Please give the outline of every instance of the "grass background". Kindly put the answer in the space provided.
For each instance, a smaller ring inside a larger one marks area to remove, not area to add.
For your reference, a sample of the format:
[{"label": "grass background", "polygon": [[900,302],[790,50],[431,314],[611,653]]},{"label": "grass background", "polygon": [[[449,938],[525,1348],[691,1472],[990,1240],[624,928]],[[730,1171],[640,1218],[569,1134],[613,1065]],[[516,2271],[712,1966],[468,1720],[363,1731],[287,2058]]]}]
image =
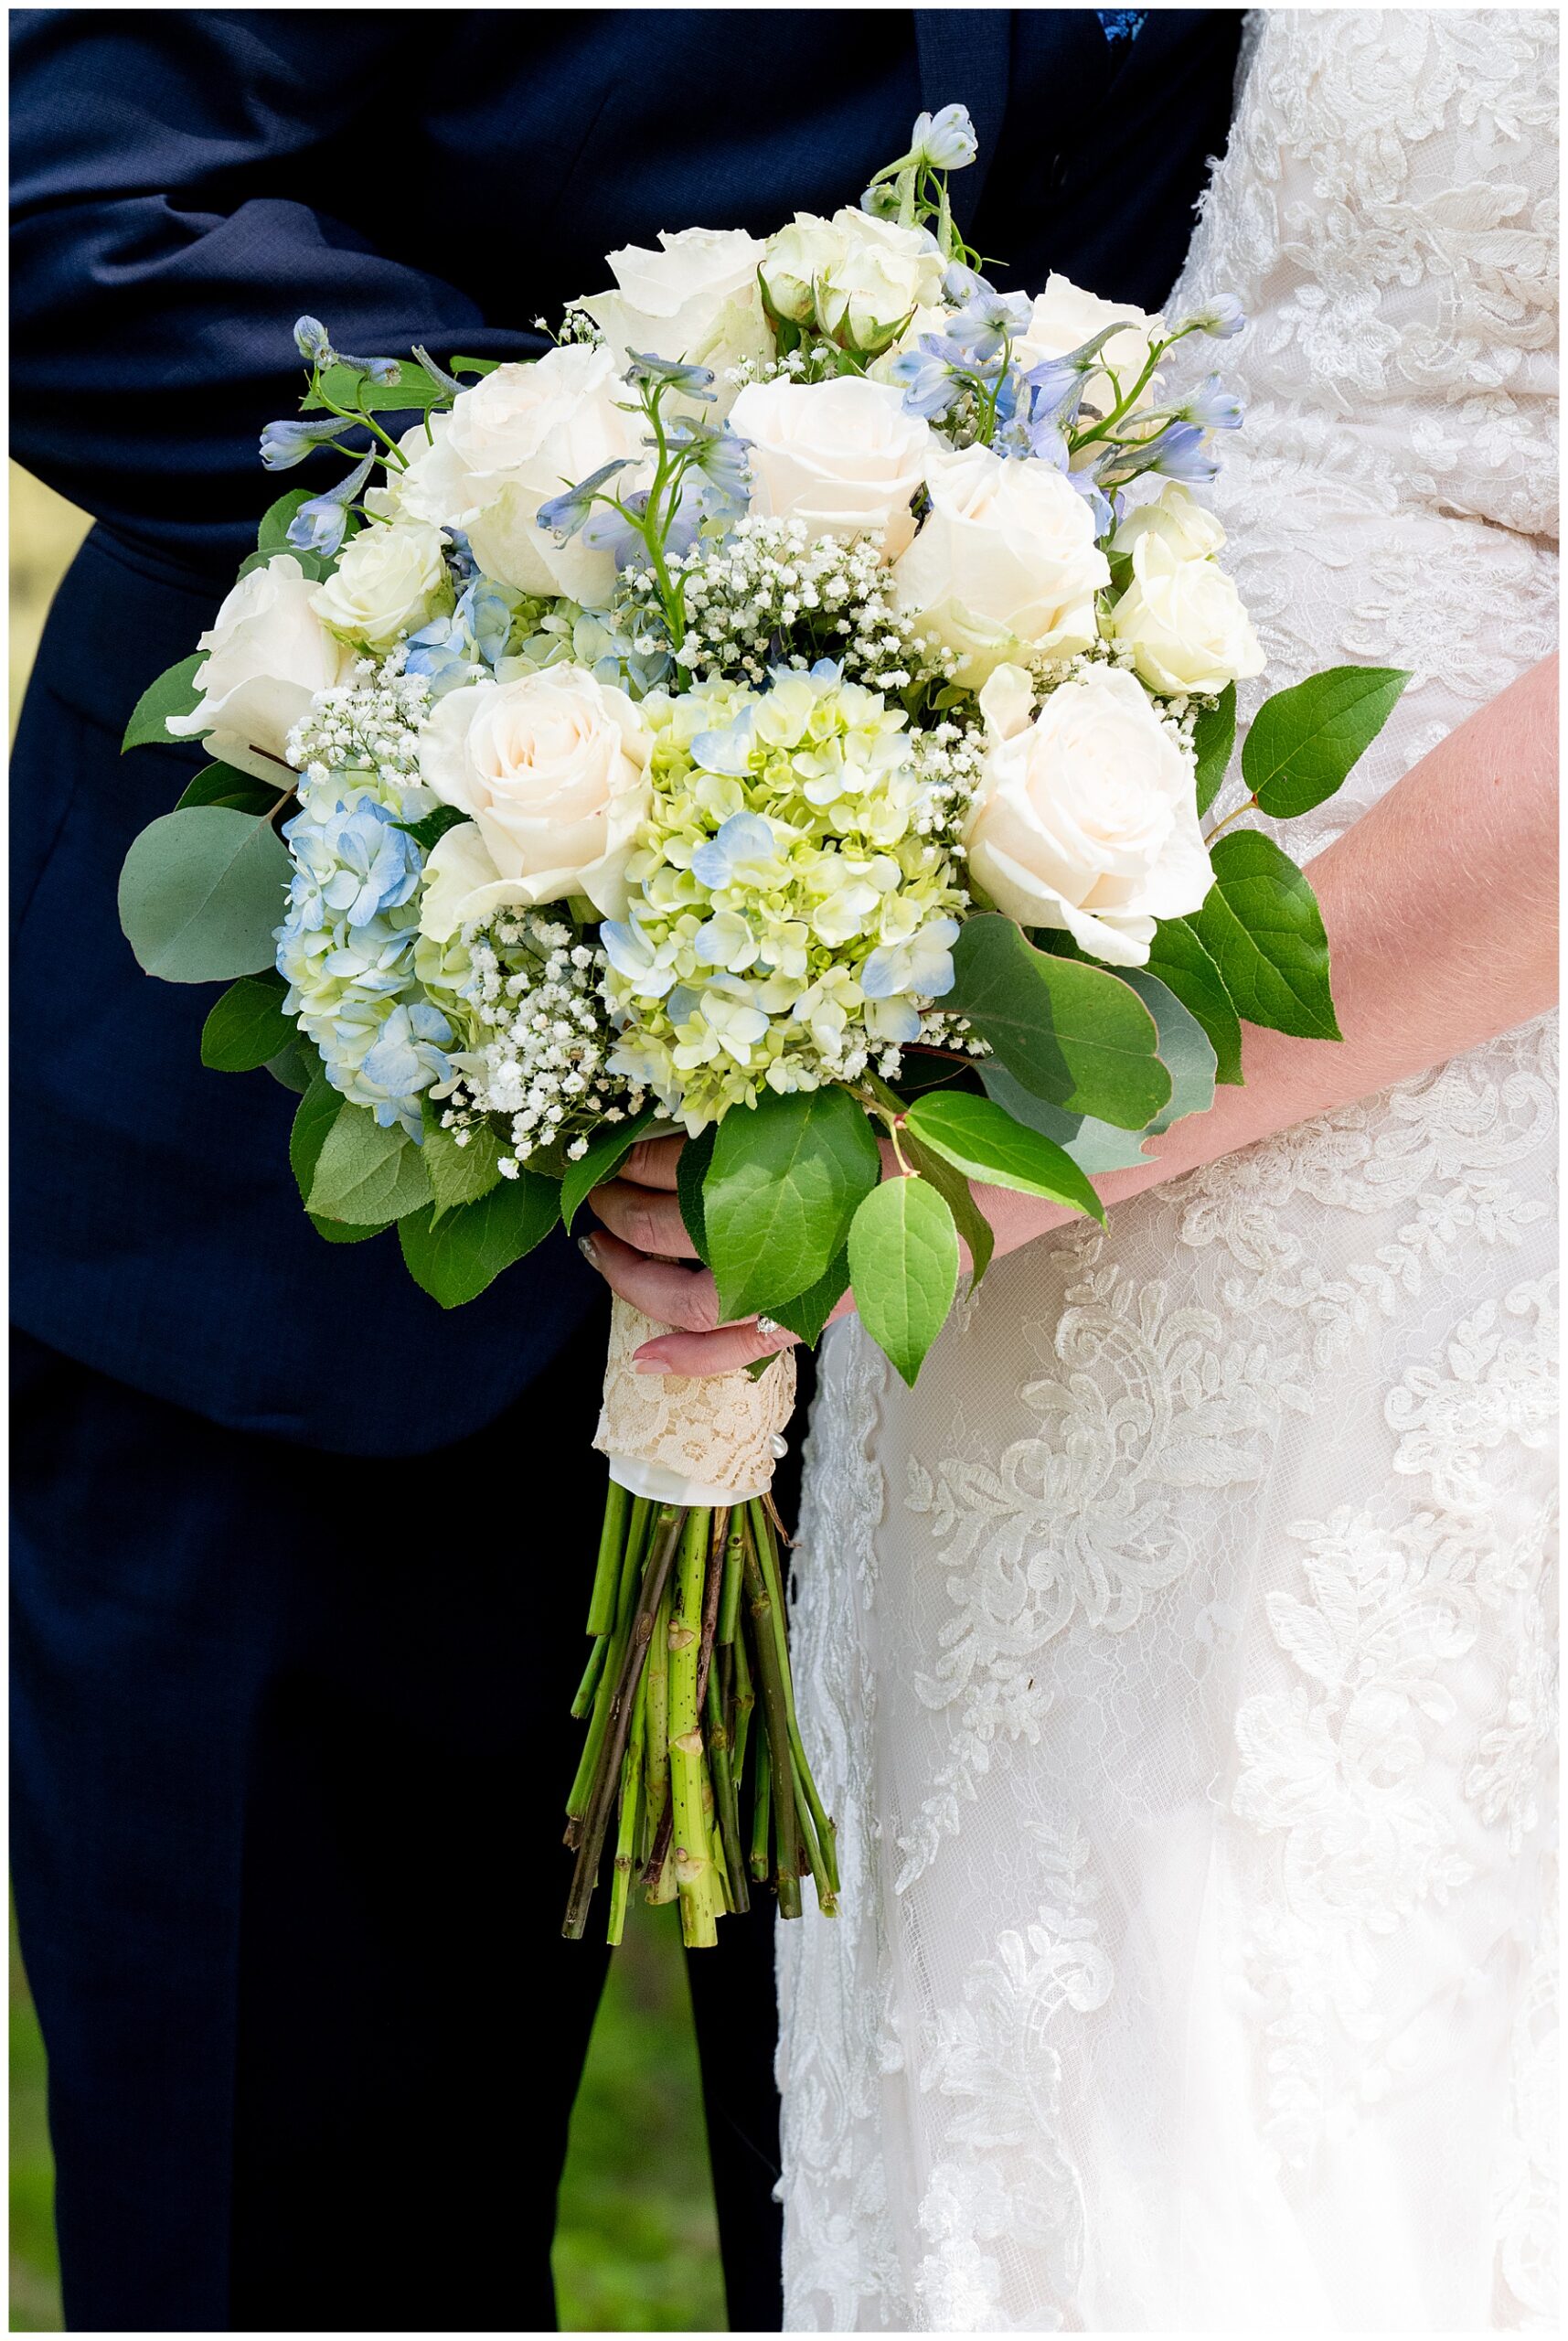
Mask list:
[{"label": "grass background", "polygon": [[[573,2121],[554,2257],[561,2325],[572,2331],[724,2330],[725,2316],[693,2030],[675,1909],[634,1912],[602,2006]],[[45,2053],[12,1931],[10,1967],[10,2330],[60,2330],[58,2273],[52,2223],[53,2173],[47,2127]],[[13,465],[10,468],[11,732],[51,597],[88,525],[87,518]],[[452,2325],[466,2325],[455,2270]],[[432,2138],[432,2155],[447,2153],[449,2142]]]}]

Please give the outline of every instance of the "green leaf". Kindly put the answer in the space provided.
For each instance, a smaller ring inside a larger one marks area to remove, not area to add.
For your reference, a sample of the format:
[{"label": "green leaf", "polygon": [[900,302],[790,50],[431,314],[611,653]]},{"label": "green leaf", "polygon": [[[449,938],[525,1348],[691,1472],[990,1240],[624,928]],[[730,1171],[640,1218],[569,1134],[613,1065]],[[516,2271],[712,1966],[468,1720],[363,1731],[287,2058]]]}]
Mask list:
[{"label": "green leaf", "polygon": [[341,363],[328,368],[321,379],[323,393],[313,391],[302,401],[302,412],[329,412],[331,407],[361,408],[367,412],[432,409],[451,404],[451,394],[416,362],[400,361],[395,381],[382,387]]},{"label": "green leaf", "polygon": [[315,1231],[326,1241],[336,1244],[354,1244],[366,1241],[385,1232],[393,1222],[382,1221],[370,1224],[350,1224],[307,1213],[306,1216]]},{"label": "green leaf", "polygon": [[1124,969],[1124,978],[1138,994],[1155,1018],[1159,1036],[1159,1054],[1173,1080],[1170,1101],[1152,1121],[1146,1135],[1157,1135],[1190,1114],[1205,1112],[1213,1105],[1218,1055],[1202,1025],[1165,983],[1144,969]]},{"label": "green leaf", "polygon": [[312,1215],[356,1225],[383,1224],[432,1201],[431,1182],[421,1150],[400,1128],[381,1128],[368,1109],[347,1102],[326,1133],[315,1169],[306,1204]]},{"label": "green leaf", "polygon": [[216,805],[175,811],[155,820],[133,839],[122,870],[118,897],[121,924],[139,963],[147,973],[176,982],[207,982],[231,978],[272,965],[275,955],[273,931],[281,920],[292,867],[287,852],[268,822]]},{"label": "green leaf", "polygon": [[1116,1170],[1139,1166],[1147,1160],[1142,1150],[1143,1133],[1130,1133],[1095,1117],[1068,1113],[1034,1095],[1015,1079],[993,1058],[981,1061],[980,1071],[987,1095],[1015,1120],[1057,1143],[1087,1176],[1096,1177]]},{"label": "green leaf", "polygon": [[857,1206],[880,1178],[880,1154],[863,1110],[844,1089],[835,1086],[783,1096],[766,1091],[755,1109],[733,1108],[720,1125],[703,1192],[706,1231],[723,1317],[741,1318],[796,1298],[821,1278],[839,1248]]},{"label": "green leaf", "polygon": [[440,1114],[443,1109],[427,1098],[423,1104],[424,1156],[437,1214],[475,1203],[498,1184],[502,1176],[497,1167],[502,1149],[491,1123],[484,1120],[469,1128],[464,1144],[458,1144],[458,1134],[441,1128]]},{"label": "green leaf", "polygon": [[811,1348],[816,1344],[831,1313],[850,1285],[847,1249],[838,1251],[822,1277],[802,1293],[786,1302],[776,1304],[773,1313],[778,1321]]},{"label": "green leaf", "polygon": [[288,791],[284,786],[273,787],[223,764],[211,764],[197,774],[176,803],[176,811],[208,805],[216,805],[252,816],[269,816]]},{"label": "green leaf", "polygon": [[282,552],[293,553],[294,550],[288,541],[286,529],[299,510],[317,492],[311,488],[301,487],[288,490],[270,506],[262,518],[258,529],[257,551],[264,557]]},{"label": "green leaf", "polygon": [[1143,1128],[1170,1097],[1170,1078],[1157,1059],[1156,1021],[1130,987],[1099,967],[1035,950],[1010,919],[986,913],[965,922],[955,947],[955,982],[943,1008],[966,1017],[1017,1080],[1050,1103],[1131,1129]]},{"label": "green leaf", "polygon": [[1238,1014],[1247,1021],[1301,1038],[1340,1039],[1330,994],[1328,946],[1313,890],[1296,865],[1262,832],[1242,829],[1219,839],[1211,852],[1216,882],[1194,925],[1218,968]]},{"label": "green leaf", "polygon": [[865,1197],[853,1216],[847,1242],[850,1274],[859,1319],[911,1387],[923,1362],[946,1318],[955,1293],[960,1263],[957,1235],[951,1210],[933,1186],[918,1176],[893,1178]]},{"label": "green leaf", "polygon": [[1000,1106],[987,1098],[934,1095],[915,1102],[907,1120],[920,1140],[969,1179],[1040,1196],[1104,1222],[1104,1208],[1088,1180],[1061,1147],[1032,1128],[1019,1127]]},{"label": "green leaf", "polygon": [[281,553],[297,563],[304,576],[313,582],[318,582],[329,574],[335,564],[325,557],[284,544],[267,551],[256,551],[246,556],[240,565],[236,576],[237,583],[257,569],[265,567]]},{"label": "green leaf", "polygon": [[594,1187],[610,1180],[619,1163],[657,1118],[656,1107],[649,1106],[622,1124],[607,1125],[593,1138],[582,1158],[568,1163],[560,1183],[559,1206],[563,1225],[570,1233],[576,1213]]},{"label": "green leaf", "polygon": [[297,1036],[293,1020],[283,1013],[282,1004],[288,988],[276,973],[265,972],[240,978],[220,997],[205,1021],[200,1042],[201,1063],[210,1069],[237,1073],[258,1069],[283,1053]]},{"label": "green leaf", "polygon": [[503,1179],[485,1196],[437,1216],[432,1210],[420,1210],[400,1219],[399,1235],[405,1263],[415,1281],[444,1309],[459,1307],[476,1298],[500,1273],[539,1244],[557,1223],[560,1206],[555,1182],[523,1170],[516,1179]]},{"label": "green leaf", "polygon": [[195,672],[205,661],[207,654],[198,650],[158,676],[142,694],[133,711],[122,740],[122,753],[140,744],[173,744],[165,720],[171,715],[187,715],[194,711],[203,695],[194,686]]},{"label": "green leaf", "polygon": [[1146,970],[1168,989],[1204,1029],[1216,1055],[1216,1082],[1238,1085],[1242,1081],[1240,1021],[1217,965],[1189,918],[1158,922]]},{"label": "green leaf", "polygon": [[1343,666],[1326,670],[1271,697],[1258,711],[1243,747],[1243,774],[1261,810],[1276,818],[1302,815],[1333,795],[1385,723],[1411,677],[1406,669]]},{"label": "green leaf", "polygon": [[318,1051],[304,1035],[295,1033],[287,1047],[266,1062],[265,1070],[283,1086],[303,1097],[322,1067]]},{"label": "green leaf", "polygon": [[1194,729],[1193,745],[1197,762],[1197,809],[1200,818],[1208,810],[1224,780],[1234,744],[1237,719],[1236,685],[1230,682],[1212,707],[1199,714]]},{"label": "green leaf", "polygon": [[415,823],[393,822],[391,826],[410,835],[428,855],[443,837],[450,829],[470,820],[472,817],[455,807],[442,805]]},{"label": "green leaf", "polygon": [[487,358],[459,356],[453,358],[449,362],[448,370],[454,376],[470,373],[481,378],[496,370],[499,361]]},{"label": "green leaf", "polygon": [[332,1087],[319,1064],[292,1124],[289,1146],[290,1162],[303,1201],[308,1202],[317,1163],[327,1136],[342,1111],[351,1110],[340,1093]]},{"label": "green leaf", "polygon": [[702,1192],[703,1183],[711,1162],[717,1129],[711,1125],[682,1148],[677,1161],[677,1194],[683,1223],[699,1257],[706,1265],[709,1264]]},{"label": "green leaf", "polygon": [[954,1216],[959,1235],[969,1250],[971,1264],[971,1292],[978,1289],[994,1254],[995,1234],[973,1197],[967,1178],[933,1149],[922,1145],[906,1122],[900,1141],[912,1168],[942,1194]]}]

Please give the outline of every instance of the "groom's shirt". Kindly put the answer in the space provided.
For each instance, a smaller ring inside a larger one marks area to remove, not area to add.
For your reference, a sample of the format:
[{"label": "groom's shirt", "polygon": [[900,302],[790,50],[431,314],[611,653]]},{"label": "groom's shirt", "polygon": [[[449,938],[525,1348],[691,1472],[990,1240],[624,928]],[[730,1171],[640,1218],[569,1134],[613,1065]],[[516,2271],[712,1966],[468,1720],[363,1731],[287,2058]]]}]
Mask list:
[{"label": "groom's shirt", "polygon": [[293,322],[308,311],[347,349],[526,358],[546,346],[528,323],[605,283],[607,251],[694,224],[769,232],[794,213],[851,204],[923,108],[965,102],[980,134],[981,161],[954,181],[959,219],[1001,283],[1037,289],[1054,269],[1104,294],[1157,307],[1179,272],[1208,164],[1226,137],[1240,16],[1232,11],[165,11],[13,12],[13,449],[24,464],[99,519],[58,598],[27,697],[15,766],[14,1313],[34,1335],[107,1372],[222,1419],[353,1451],[389,1453],[447,1441],[491,1418],[523,1389],[602,1292],[563,1241],[551,1243],[468,1309],[447,1318],[407,1279],[392,1239],[329,1247],[305,1224],[286,1163],[293,1098],[264,1078],[204,1073],[197,1046],[208,996],[142,978],[114,916],[117,870],[135,829],[170,807],[198,758],[170,747],[117,761],[117,736],[145,682],[192,649],[279,486],[256,463],[259,432],[297,401]]}]

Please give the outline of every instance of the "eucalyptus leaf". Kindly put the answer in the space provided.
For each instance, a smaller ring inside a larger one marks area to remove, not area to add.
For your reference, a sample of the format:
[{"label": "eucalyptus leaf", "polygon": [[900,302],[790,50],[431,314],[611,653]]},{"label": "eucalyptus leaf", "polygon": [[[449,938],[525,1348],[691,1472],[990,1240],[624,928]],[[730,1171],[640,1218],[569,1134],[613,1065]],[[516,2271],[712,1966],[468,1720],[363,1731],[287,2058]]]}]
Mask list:
[{"label": "eucalyptus leaf", "polygon": [[850,1224],[848,1245],[850,1276],[860,1320],[911,1387],[914,1384],[923,1362],[945,1320],[955,1293],[960,1265],[957,1232],[950,1207],[933,1185],[917,1175],[891,1179],[863,1198]]},{"label": "eucalyptus leaf", "polygon": [[165,726],[167,716],[190,714],[199,703],[202,696],[193,681],[197,669],[205,663],[207,653],[198,650],[158,676],[141,695],[131,715],[122,741],[122,753],[140,744],[174,744]]},{"label": "eucalyptus leaf", "polygon": [[1293,818],[1310,810],[1334,794],[1387,721],[1411,677],[1406,669],[1342,666],[1322,671],[1267,699],[1254,718],[1243,748],[1243,773],[1259,807],[1273,818]]},{"label": "eucalyptus leaf", "polygon": [[1197,933],[1213,959],[1239,1015],[1248,1022],[1301,1038],[1340,1039],[1330,992],[1328,947],[1315,894],[1300,870],[1267,838],[1256,830],[1240,830],[1218,839],[1211,853],[1216,882],[1195,923]]},{"label": "eucalyptus leaf", "polygon": [[357,1225],[381,1224],[432,1202],[432,1185],[421,1149],[397,1126],[383,1129],[368,1108],[347,1103],[326,1133],[315,1165],[306,1205],[313,1215]]},{"label": "eucalyptus leaf", "polygon": [[1158,922],[1146,970],[1167,987],[1202,1027],[1216,1054],[1216,1082],[1237,1085],[1242,1080],[1240,1021],[1219,968],[1189,919],[1173,919]]},{"label": "eucalyptus leaf", "polygon": [[252,816],[270,816],[287,790],[271,786],[224,764],[210,764],[196,775],[177,801],[175,811],[207,805],[215,805]]},{"label": "eucalyptus leaf", "polygon": [[755,1109],[734,1108],[720,1122],[703,1192],[706,1233],[722,1313],[729,1320],[776,1309],[819,1280],[842,1245],[855,1208],[880,1179],[880,1153],[863,1110],[843,1088],[829,1087],[784,1096],[765,1091]]},{"label": "eucalyptus leaf", "polygon": [[1092,1115],[1123,1128],[1142,1129],[1169,1099],[1171,1079],[1158,1060],[1157,1023],[1134,990],[1114,975],[1079,960],[1033,949],[1012,921],[996,914],[984,914],[965,922],[954,949],[955,982],[943,1008],[966,1017],[1010,1074],[1036,1095],[1074,1114]]},{"label": "eucalyptus leaf", "polygon": [[1141,1133],[1130,1133],[1093,1117],[1071,1114],[1037,1096],[1015,1080],[995,1058],[981,1061],[980,1073],[987,1094],[1015,1120],[1053,1140],[1090,1178],[1146,1163]]},{"label": "eucalyptus leaf", "polygon": [[274,1060],[296,1037],[295,1022],[282,1009],[287,988],[276,973],[264,972],[240,978],[220,997],[205,1021],[200,1042],[200,1061],[210,1069],[237,1073],[258,1069]]},{"label": "eucalyptus leaf", "polygon": [[936,1152],[967,1179],[1037,1195],[1104,1222],[1104,1209],[1088,1179],[1061,1146],[1036,1130],[1019,1125],[999,1105],[987,1098],[935,1096],[918,1100],[908,1116],[909,1126],[925,1147]]},{"label": "eucalyptus leaf", "polygon": [[1232,681],[1211,707],[1199,714],[1193,731],[1193,744],[1197,764],[1196,782],[1197,807],[1200,818],[1206,814],[1224,780],[1234,745],[1237,724],[1237,687]]},{"label": "eucalyptus leaf", "polygon": [[808,1347],[815,1347],[834,1309],[850,1286],[847,1249],[837,1251],[823,1277],[801,1294],[785,1302],[777,1303],[772,1312],[779,1323],[796,1334]]},{"label": "eucalyptus leaf", "polygon": [[174,811],[155,821],[133,840],[118,883],[121,923],[139,963],[148,973],[174,982],[207,982],[251,974],[273,963],[273,931],[281,921],[291,869],[288,854],[267,821],[215,805]]},{"label": "eucalyptus leaf", "polygon": [[570,1231],[577,1212],[594,1187],[609,1180],[624,1156],[657,1118],[656,1107],[649,1106],[623,1123],[603,1126],[590,1143],[585,1155],[567,1164],[559,1190],[559,1206],[563,1225]]},{"label": "eucalyptus leaf", "polygon": [[542,1242],[557,1223],[560,1204],[555,1183],[524,1170],[514,1179],[503,1179],[481,1198],[436,1215],[432,1210],[420,1210],[400,1218],[399,1235],[404,1260],[413,1279],[445,1309],[474,1300],[503,1271]]},{"label": "eucalyptus leaf", "polygon": [[1154,1015],[1159,1036],[1159,1054],[1172,1079],[1171,1099],[1151,1123],[1146,1136],[1158,1135],[1187,1116],[1208,1111],[1213,1103],[1216,1082],[1217,1053],[1203,1027],[1166,984],[1145,968],[1123,970],[1124,977]]}]

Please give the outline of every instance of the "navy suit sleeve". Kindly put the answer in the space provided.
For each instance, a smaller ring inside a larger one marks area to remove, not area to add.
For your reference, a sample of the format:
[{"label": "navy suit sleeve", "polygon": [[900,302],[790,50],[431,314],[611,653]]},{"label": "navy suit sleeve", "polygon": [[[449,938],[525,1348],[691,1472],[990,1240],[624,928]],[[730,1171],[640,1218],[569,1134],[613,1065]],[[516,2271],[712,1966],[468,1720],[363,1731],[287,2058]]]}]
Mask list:
[{"label": "navy suit sleeve", "polygon": [[[339,347],[365,355],[405,355],[412,340],[496,358],[538,353],[527,333],[486,331],[476,302],[435,273],[379,249],[375,222],[403,216],[417,191],[401,174],[417,171],[419,89],[441,21],[421,13],[17,10],[12,14],[12,418],[14,452],[30,470],[96,516],[187,562],[216,564],[241,550],[260,511],[285,486],[337,476],[324,455],[279,480],[260,469],[256,442],[266,421],[295,411],[302,380],[291,327],[304,311],[324,318]],[[456,239],[474,235],[450,189],[431,188],[428,206],[444,206]],[[339,215],[358,206],[366,227]]]}]

